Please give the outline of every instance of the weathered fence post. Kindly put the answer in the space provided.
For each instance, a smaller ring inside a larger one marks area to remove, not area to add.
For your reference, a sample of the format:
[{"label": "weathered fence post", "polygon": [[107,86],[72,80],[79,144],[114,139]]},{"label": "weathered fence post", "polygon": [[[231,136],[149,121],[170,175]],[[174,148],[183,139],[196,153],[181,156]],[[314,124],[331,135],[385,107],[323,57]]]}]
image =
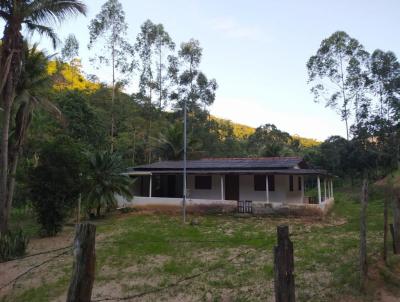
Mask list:
[{"label": "weathered fence post", "polygon": [[393,248],[393,253],[396,254],[400,253],[400,251],[397,250],[396,242],[396,238],[395,234],[394,225],[392,224],[390,224],[390,230],[392,238]]},{"label": "weathered fence post", "polygon": [[400,254],[400,191],[399,193],[397,189],[396,192],[395,198],[393,198],[393,230],[392,234],[394,243],[394,253],[396,254]]},{"label": "weathered fence post", "polygon": [[289,229],[287,225],[282,225],[277,227],[277,235],[278,245],[274,247],[274,268],[275,302],[295,302],[295,290],[294,273],[294,265],[293,244],[289,238]]},{"label": "weathered fence post", "polygon": [[384,225],[383,244],[383,259],[386,265],[387,263],[387,242],[388,224],[388,199],[387,196],[384,200]]},{"label": "weathered fence post", "polygon": [[84,223],[76,225],[76,233],[74,241],[74,260],[71,280],[68,292],[67,302],[88,302],[91,300],[91,296],[94,279],[95,269],[95,235],[96,227],[92,224]]}]

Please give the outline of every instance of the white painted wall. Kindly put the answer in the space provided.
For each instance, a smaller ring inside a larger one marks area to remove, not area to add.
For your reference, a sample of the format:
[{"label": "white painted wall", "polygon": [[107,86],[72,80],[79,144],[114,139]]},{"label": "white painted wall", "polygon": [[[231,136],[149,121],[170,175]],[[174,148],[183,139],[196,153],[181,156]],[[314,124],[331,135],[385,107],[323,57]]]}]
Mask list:
[{"label": "white painted wall", "polygon": [[195,189],[195,175],[188,175],[187,190],[188,188],[188,199],[213,199],[220,200],[221,198],[221,186],[220,175],[212,175],[212,186],[211,190],[203,190]]},{"label": "white painted wall", "polygon": [[[127,200],[120,196],[117,196],[118,204],[119,207],[134,206],[162,205],[177,206],[182,206],[182,198],[178,198],[148,197],[135,196],[132,200]],[[224,200],[202,199],[187,199],[187,205],[224,205],[237,206],[237,201]]]},{"label": "white painted wall", "polygon": [[[269,191],[269,202],[282,203],[303,203],[303,199],[302,190],[298,190],[298,178],[302,176],[294,175],[293,188],[292,192],[289,191],[289,175],[275,175],[275,191]],[[203,190],[195,189],[195,175],[188,175],[188,180],[187,184],[188,188],[188,200],[192,199],[209,200],[221,200],[221,175],[212,175],[212,186],[210,190]],[[266,201],[266,191],[254,191],[254,175],[239,175],[239,200]],[[304,189],[304,182],[302,182],[303,186]]]},{"label": "white painted wall", "polygon": [[[269,191],[269,202],[288,203],[303,203],[302,191],[298,189],[298,177],[302,176],[294,176],[293,187],[293,192],[289,192],[289,175],[275,175],[275,191]],[[265,201],[266,199],[266,191],[254,191],[254,175],[240,175],[239,179],[240,187],[240,200]]]}]

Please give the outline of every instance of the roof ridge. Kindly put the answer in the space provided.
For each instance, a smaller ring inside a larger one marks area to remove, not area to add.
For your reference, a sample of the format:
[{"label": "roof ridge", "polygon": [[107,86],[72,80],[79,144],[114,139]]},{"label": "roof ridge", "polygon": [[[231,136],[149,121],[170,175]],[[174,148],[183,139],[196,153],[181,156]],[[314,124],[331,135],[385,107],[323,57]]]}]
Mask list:
[{"label": "roof ridge", "polygon": [[229,159],[236,160],[262,160],[269,159],[273,160],[288,159],[303,159],[302,157],[298,156],[286,156],[278,157],[280,156],[276,156],[274,157],[209,157],[198,159],[201,160],[231,160]]}]

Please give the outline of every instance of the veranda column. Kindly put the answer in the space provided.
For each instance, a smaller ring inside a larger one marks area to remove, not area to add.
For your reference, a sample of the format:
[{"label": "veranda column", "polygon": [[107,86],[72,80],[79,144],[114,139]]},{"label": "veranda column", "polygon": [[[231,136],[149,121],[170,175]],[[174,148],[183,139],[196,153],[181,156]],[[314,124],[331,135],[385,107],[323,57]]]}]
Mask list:
[{"label": "veranda column", "polygon": [[327,198],[327,188],[326,177],[324,177],[324,202]]},{"label": "veranda column", "polygon": [[152,197],[152,175],[150,175],[149,188],[149,197]]},{"label": "veranda column", "polygon": [[268,175],[266,175],[266,195],[265,197],[267,202],[269,202],[269,186],[268,179]]},{"label": "veranda column", "polygon": [[317,181],[318,197],[318,202],[321,203],[321,191],[320,178],[321,177],[317,176]]},{"label": "veranda column", "polygon": [[329,198],[332,198],[332,182],[330,178],[328,181],[328,186],[329,184],[328,188]]},{"label": "veranda column", "polygon": [[220,176],[221,188],[221,200],[224,200],[225,199],[224,194],[224,175],[222,175]]}]

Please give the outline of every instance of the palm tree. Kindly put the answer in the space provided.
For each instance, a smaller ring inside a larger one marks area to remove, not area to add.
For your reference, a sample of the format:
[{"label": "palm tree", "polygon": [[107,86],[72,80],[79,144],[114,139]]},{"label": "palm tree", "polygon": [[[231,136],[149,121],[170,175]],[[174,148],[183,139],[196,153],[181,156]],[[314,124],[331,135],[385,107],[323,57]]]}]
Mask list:
[{"label": "palm tree", "polygon": [[2,105],[2,125],[0,152],[0,232],[5,233],[8,228],[9,210],[11,206],[8,201],[8,195],[11,194],[8,190],[8,182],[14,176],[10,174],[9,140],[11,113],[17,89],[24,66],[24,54],[23,50],[24,46],[23,37],[21,32],[23,27],[30,32],[35,32],[47,36],[52,40],[54,47],[58,42],[57,36],[49,24],[53,24],[58,21],[62,21],[71,15],[86,14],[86,7],[80,0],[0,0],[0,16],[5,22],[5,26],[0,54],[0,98]]},{"label": "palm tree", "polygon": [[103,152],[97,152],[88,156],[89,158],[89,165],[87,181],[87,191],[83,193],[88,204],[88,209],[96,208],[96,216],[100,216],[102,207],[112,208],[116,206],[117,203],[116,194],[129,199],[133,197],[131,190],[132,183],[133,183],[132,179],[127,176],[121,174],[123,170],[122,159],[119,155],[105,151]]},{"label": "palm tree", "polygon": [[[61,122],[64,122],[63,116],[60,110],[53,104],[47,98],[52,85],[51,76],[48,74],[47,69],[50,57],[37,49],[37,43],[30,47],[24,42],[24,67],[20,77],[16,92],[16,96],[14,101],[17,108],[14,120],[14,126],[9,137],[9,163],[10,175],[15,176],[17,168],[19,156],[21,152],[31,122],[34,109],[40,107],[45,110]],[[11,205],[15,186],[15,177],[11,177],[8,182],[8,188],[7,203]]]},{"label": "palm tree", "polygon": [[154,153],[160,157],[165,160],[178,160],[182,158],[183,152],[182,129],[176,125],[171,125],[164,133],[160,133],[159,138],[152,138],[153,145],[152,148]]},{"label": "palm tree", "polygon": [[[180,124],[174,124],[166,129],[165,133],[160,133],[159,138],[152,138],[152,149],[154,153],[164,160],[178,160],[182,159],[183,155],[184,148],[183,143],[183,130]],[[190,136],[186,139],[188,140],[187,144],[188,150],[192,156],[200,152],[197,151],[200,147],[199,141],[194,139]]]}]

